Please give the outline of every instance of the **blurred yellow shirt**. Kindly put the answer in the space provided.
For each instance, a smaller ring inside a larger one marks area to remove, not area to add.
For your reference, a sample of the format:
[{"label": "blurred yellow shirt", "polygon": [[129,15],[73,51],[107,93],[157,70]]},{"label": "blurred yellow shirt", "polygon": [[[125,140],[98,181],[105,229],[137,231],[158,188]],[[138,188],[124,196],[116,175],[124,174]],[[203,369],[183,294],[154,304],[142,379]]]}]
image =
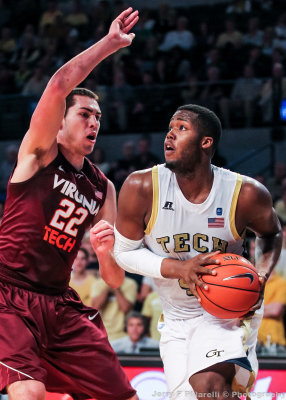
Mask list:
[{"label": "blurred yellow shirt", "polygon": [[[286,345],[285,335],[285,331],[283,322],[283,318],[282,316],[278,318],[263,318],[258,334],[258,341],[266,344],[270,335],[271,343],[282,345]],[[267,305],[271,303],[280,303],[286,306],[286,280],[282,278],[274,273],[274,274],[268,281],[265,288],[264,300],[264,304]]]}]

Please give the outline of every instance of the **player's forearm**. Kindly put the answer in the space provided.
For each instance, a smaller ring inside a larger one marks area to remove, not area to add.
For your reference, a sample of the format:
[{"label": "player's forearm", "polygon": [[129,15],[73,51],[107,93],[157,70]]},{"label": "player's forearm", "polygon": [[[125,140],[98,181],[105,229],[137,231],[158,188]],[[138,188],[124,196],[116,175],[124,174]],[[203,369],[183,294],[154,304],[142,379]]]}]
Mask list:
[{"label": "player's forearm", "polygon": [[70,93],[72,89],[82,82],[89,74],[101,61],[120,48],[119,42],[114,37],[114,35],[108,34],[99,41],[73,58],[61,67],[52,77],[50,83],[57,87],[59,92],[65,97]]},{"label": "player's forearm", "polygon": [[277,262],[281,251],[282,245],[282,232],[275,233],[271,236],[263,237],[257,237],[256,241],[255,252],[255,264],[257,269],[260,274],[264,275],[267,279],[271,273]]},{"label": "player's forearm", "polygon": [[110,251],[109,253],[101,254],[97,254],[98,262],[99,262],[100,274],[102,278],[109,286],[113,288],[117,288],[122,285],[125,275],[125,273],[123,269],[118,266],[113,257]]}]

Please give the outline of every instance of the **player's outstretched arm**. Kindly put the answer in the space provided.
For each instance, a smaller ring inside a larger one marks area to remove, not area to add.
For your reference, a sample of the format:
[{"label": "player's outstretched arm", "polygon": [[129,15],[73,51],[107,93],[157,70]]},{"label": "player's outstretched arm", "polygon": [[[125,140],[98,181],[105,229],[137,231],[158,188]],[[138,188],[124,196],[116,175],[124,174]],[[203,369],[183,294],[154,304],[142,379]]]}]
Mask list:
[{"label": "player's outstretched arm", "polygon": [[24,171],[28,168],[28,175],[32,175],[40,168],[48,164],[57,155],[56,137],[61,125],[64,116],[65,108],[65,99],[72,89],[82,82],[99,63],[108,56],[123,47],[130,46],[135,35],[129,32],[138,20],[138,11],[133,11],[131,7],[119,15],[112,23],[108,34],[99,41],[84,51],[73,58],[61,67],[51,78],[33,114],[28,132],[25,136],[20,148],[18,164],[22,166],[15,171],[14,180],[19,181],[28,177],[22,176]]}]

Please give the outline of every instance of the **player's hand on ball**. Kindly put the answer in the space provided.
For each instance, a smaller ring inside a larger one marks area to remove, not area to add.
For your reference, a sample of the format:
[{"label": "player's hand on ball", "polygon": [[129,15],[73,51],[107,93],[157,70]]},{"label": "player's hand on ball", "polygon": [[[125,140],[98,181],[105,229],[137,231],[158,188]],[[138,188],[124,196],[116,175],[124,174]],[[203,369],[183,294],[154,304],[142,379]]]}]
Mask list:
[{"label": "player's hand on ball", "polygon": [[241,318],[243,319],[250,318],[254,315],[256,310],[260,309],[260,308],[262,305],[264,298],[264,294],[265,286],[267,281],[267,277],[265,275],[261,274],[258,272],[259,277],[259,281],[261,285],[260,290],[260,294],[257,303],[249,309],[249,311]]},{"label": "player's hand on ball", "polygon": [[216,259],[216,255],[220,254],[220,250],[215,252],[200,254],[190,259],[186,260],[182,262],[183,266],[182,276],[181,278],[184,282],[184,283],[188,285],[191,291],[200,303],[200,297],[196,289],[196,285],[205,289],[206,290],[208,289],[207,285],[200,281],[198,278],[199,275],[209,274],[210,275],[215,275],[217,272],[207,268],[208,265],[220,264],[220,261]]},{"label": "player's hand on ball", "polygon": [[90,240],[95,252],[97,255],[107,253],[105,252],[111,251],[113,250],[114,242],[114,229],[112,225],[108,222],[104,220],[101,220],[91,228],[90,233]]}]

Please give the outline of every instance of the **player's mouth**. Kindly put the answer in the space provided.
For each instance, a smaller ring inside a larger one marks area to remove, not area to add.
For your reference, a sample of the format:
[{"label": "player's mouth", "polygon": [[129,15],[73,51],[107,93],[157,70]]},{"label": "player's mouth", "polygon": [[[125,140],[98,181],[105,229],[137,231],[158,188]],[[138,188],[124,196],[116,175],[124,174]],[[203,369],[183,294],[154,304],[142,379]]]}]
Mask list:
[{"label": "player's mouth", "polygon": [[90,134],[87,136],[87,139],[93,143],[97,142],[96,141],[96,136],[97,136],[95,132]]},{"label": "player's mouth", "polygon": [[165,142],[165,154],[168,155],[174,154],[173,153],[175,150],[175,146],[170,142]]}]

